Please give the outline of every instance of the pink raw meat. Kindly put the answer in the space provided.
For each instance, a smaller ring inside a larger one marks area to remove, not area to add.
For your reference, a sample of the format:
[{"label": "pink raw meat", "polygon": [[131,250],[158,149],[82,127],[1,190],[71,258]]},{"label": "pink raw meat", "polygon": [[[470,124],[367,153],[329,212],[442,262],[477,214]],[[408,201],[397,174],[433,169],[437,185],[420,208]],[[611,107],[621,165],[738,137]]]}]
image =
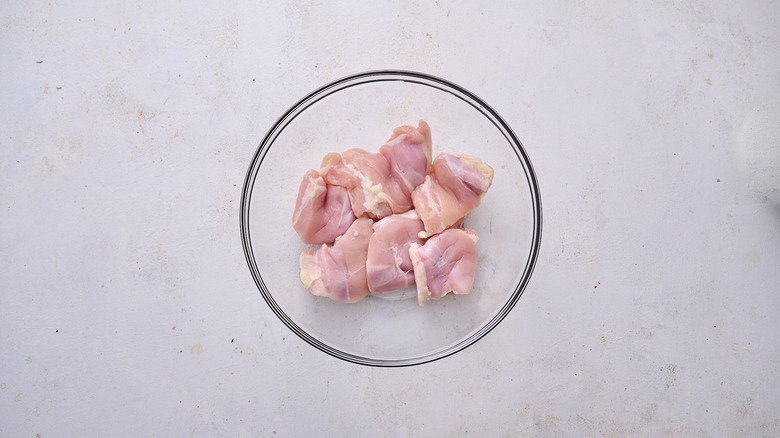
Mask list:
[{"label": "pink raw meat", "polygon": [[456,224],[479,205],[482,198],[491,185],[494,172],[492,168],[478,159],[467,155],[454,155],[443,153],[434,158],[432,174],[425,176],[425,182],[416,188],[412,194],[414,207],[425,225],[425,231],[420,237],[427,237],[439,233]]},{"label": "pink raw meat", "polygon": [[409,248],[412,243],[423,244],[423,240],[417,236],[424,228],[416,212],[410,211],[406,213],[388,216],[380,220],[373,225],[374,232],[369,241],[366,267],[369,290],[373,293],[389,292],[415,285],[414,268],[409,253]]},{"label": "pink raw meat", "polygon": [[299,189],[292,221],[294,228],[304,243],[313,244],[333,243],[337,237],[343,234],[355,219],[350,203],[347,190],[342,187],[327,185],[324,179],[315,170],[309,170],[305,174]]},{"label": "pink raw meat", "polygon": [[386,157],[390,164],[390,171],[394,180],[398,182],[405,195],[410,199],[412,191],[423,182],[427,173],[429,172],[432,160],[432,140],[430,128],[427,122],[420,120],[417,128],[407,125],[395,128],[391,137],[380,149],[380,153]]},{"label": "pink raw meat", "polygon": [[300,278],[305,287],[314,295],[328,297],[336,301],[353,303],[365,297],[368,293],[368,287],[366,273],[366,261],[369,240],[373,232],[373,220],[364,217],[356,219],[343,235],[337,238],[333,246],[322,245],[317,251],[304,251],[300,257]]},{"label": "pink raw meat", "polygon": [[325,156],[320,169],[320,173],[328,184],[345,187],[348,191],[353,213],[358,217],[367,214],[373,218],[379,218],[412,210],[411,192],[422,183],[431,163],[431,142],[430,129],[424,121],[420,121],[418,128],[403,126],[395,129],[390,139],[380,149],[380,153],[371,153],[361,149],[350,149],[341,154],[332,153]]},{"label": "pink raw meat", "polygon": [[350,149],[341,154],[332,153],[325,156],[320,172],[328,184],[344,187],[348,192],[353,212],[358,217],[367,214],[374,218],[380,218],[397,212],[408,211],[411,207],[411,203],[398,184],[391,176],[389,163],[385,157],[378,153],[371,153],[361,149]]},{"label": "pink raw meat", "polygon": [[430,299],[438,299],[450,293],[461,294],[468,294],[473,284],[476,267],[476,243],[478,239],[473,230],[448,229],[430,238],[421,246],[416,243],[411,243],[409,251],[413,265],[418,294],[418,304],[422,306]]}]

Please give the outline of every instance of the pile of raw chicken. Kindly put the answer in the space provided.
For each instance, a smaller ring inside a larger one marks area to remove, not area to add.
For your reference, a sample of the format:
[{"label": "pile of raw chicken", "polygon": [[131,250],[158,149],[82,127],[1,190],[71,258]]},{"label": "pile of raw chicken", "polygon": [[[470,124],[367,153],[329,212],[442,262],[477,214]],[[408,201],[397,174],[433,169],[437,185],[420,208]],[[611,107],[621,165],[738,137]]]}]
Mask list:
[{"label": "pile of raw chicken", "polygon": [[388,141],[375,154],[358,148],[326,155],[319,170],[307,171],[300,186],[292,221],[294,228],[304,243],[322,245],[315,251],[304,251],[300,257],[300,280],[313,295],[328,297],[336,301],[354,303],[371,293],[380,294],[416,285],[418,304],[450,294],[467,294],[472,287],[476,268],[476,235],[474,231],[460,228],[464,217],[476,208],[492,183],[493,168],[471,156],[442,153],[432,160],[431,130],[425,121],[420,121],[418,127],[404,126],[396,128]]}]

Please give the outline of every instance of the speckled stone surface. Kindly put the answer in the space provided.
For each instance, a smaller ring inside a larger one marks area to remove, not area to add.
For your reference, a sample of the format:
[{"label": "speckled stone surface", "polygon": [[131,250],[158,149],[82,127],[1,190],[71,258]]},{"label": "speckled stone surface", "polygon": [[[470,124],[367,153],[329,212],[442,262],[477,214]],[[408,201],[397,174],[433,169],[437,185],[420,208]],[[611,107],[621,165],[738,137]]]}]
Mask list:
[{"label": "speckled stone surface", "polygon": [[[0,431],[1,437],[118,436],[273,437],[570,436],[780,436],[780,294],[780,31],[778,2],[493,2],[482,4],[443,0],[420,2],[163,2],[6,1],[0,5]],[[241,188],[249,161],[266,131],[293,102],[322,84],[356,72],[383,68],[416,70],[440,76],[468,88],[500,112],[522,141],[539,176],[544,212],[542,250],[533,278],[513,312],[485,338],[454,356],[417,367],[397,369],[367,368],[335,359],[304,343],[276,318],[259,295],[243,256],[238,223]]]}]

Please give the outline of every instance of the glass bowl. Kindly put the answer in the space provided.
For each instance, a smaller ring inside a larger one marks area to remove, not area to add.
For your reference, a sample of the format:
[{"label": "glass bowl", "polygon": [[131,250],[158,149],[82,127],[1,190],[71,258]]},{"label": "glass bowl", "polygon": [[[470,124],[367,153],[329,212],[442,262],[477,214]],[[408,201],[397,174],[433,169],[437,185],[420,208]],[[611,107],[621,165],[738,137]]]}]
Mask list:
[{"label": "glass bowl", "polygon": [[[538,256],[542,225],[541,202],[536,176],[523,146],[499,114],[474,94],[446,80],[418,72],[382,70],[358,73],[325,85],[299,100],[276,121],[260,144],[251,161],[243,188],[240,224],[241,237],[249,269],[265,301],[284,324],[305,341],[328,354],[350,362],[372,366],[409,366],[433,361],[458,352],[482,338],[508,315],[527,285]],[[473,155],[494,167],[494,182],[479,206],[465,218],[464,226],[477,232],[477,269],[470,295],[451,295],[419,307],[414,288],[369,297],[350,305],[309,294],[299,279],[299,257],[302,251],[317,247],[303,244],[290,224],[299,185],[307,169],[318,169],[324,154],[355,148],[376,152],[398,125],[416,125],[421,118],[431,126],[434,158],[439,152]]]}]

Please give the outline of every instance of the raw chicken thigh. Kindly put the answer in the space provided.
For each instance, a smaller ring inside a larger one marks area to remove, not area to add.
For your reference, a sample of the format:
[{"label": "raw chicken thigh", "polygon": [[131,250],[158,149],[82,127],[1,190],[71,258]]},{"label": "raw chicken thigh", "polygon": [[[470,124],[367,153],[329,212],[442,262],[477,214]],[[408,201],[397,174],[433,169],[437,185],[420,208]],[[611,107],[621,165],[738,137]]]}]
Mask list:
[{"label": "raw chicken thigh", "polygon": [[406,197],[411,199],[411,194],[416,187],[423,183],[425,176],[429,172],[432,160],[432,139],[429,125],[424,121],[419,121],[417,129],[408,125],[395,128],[392,135],[385,145],[380,148],[380,153],[386,157],[390,164],[390,171],[394,180],[398,182]]},{"label": "raw chicken thigh", "polygon": [[411,243],[409,252],[413,264],[418,294],[418,304],[422,306],[430,299],[438,299],[450,293],[465,294],[469,292],[474,280],[476,267],[476,243],[478,239],[475,233],[471,230],[448,229],[430,238],[422,246],[417,243]]},{"label": "raw chicken thigh", "polygon": [[308,170],[305,175],[299,189],[292,221],[294,228],[304,243],[311,244],[317,244],[332,243],[339,236],[343,234],[355,219],[350,203],[347,190],[342,187],[327,185],[324,179],[314,170]]},{"label": "raw chicken thigh", "polygon": [[320,173],[328,184],[344,187],[348,192],[353,212],[357,217],[367,214],[374,218],[380,218],[398,212],[408,211],[411,207],[410,199],[406,196],[399,185],[390,175],[390,166],[388,160],[382,155],[378,153],[371,153],[361,149],[350,149],[341,154],[333,153],[326,155],[321,166]]},{"label": "raw chicken thigh", "polygon": [[373,221],[369,218],[357,218],[343,235],[337,238],[333,246],[322,245],[317,251],[304,251],[300,257],[300,278],[305,287],[314,295],[328,297],[336,301],[353,303],[365,297],[368,293],[368,287],[366,273],[366,258],[368,250],[369,239],[373,233]]},{"label": "raw chicken thigh", "polygon": [[413,205],[425,225],[425,231],[420,237],[428,237],[441,232],[457,223],[477,207],[492,183],[494,172],[492,168],[477,158],[465,155],[454,155],[442,153],[433,161],[433,172],[425,177],[425,182],[416,188],[412,194]]},{"label": "raw chicken thigh", "polygon": [[366,268],[369,290],[373,293],[389,292],[415,285],[414,268],[409,253],[409,248],[412,243],[422,245],[424,240],[417,236],[424,228],[423,224],[414,210],[406,213],[388,216],[380,220],[373,225],[374,232],[369,241]]},{"label": "raw chicken thigh", "polygon": [[374,219],[408,211],[412,208],[411,194],[414,189],[423,182],[431,163],[431,142],[430,129],[425,121],[420,121],[418,128],[407,126],[396,128],[388,142],[381,147],[379,153],[371,153],[361,149],[350,149],[341,154],[333,153],[326,155],[321,166],[320,173],[328,184],[347,188],[354,214],[358,217],[367,214]]},{"label": "raw chicken thigh", "polygon": [[300,186],[293,216],[293,227],[305,243],[322,245],[315,251],[304,251],[300,257],[300,280],[312,294],[343,302],[354,303],[373,293],[379,294],[416,286],[419,305],[447,294],[468,294],[475,279],[477,234],[472,230],[461,230],[460,226],[466,215],[476,208],[491,185],[494,173],[491,167],[475,157],[442,153],[432,161],[431,128],[422,119],[417,126],[402,126],[394,129],[389,139],[374,153],[361,149],[350,149],[342,153],[333,153],[325,155],[319,171],[308,170]]}]

